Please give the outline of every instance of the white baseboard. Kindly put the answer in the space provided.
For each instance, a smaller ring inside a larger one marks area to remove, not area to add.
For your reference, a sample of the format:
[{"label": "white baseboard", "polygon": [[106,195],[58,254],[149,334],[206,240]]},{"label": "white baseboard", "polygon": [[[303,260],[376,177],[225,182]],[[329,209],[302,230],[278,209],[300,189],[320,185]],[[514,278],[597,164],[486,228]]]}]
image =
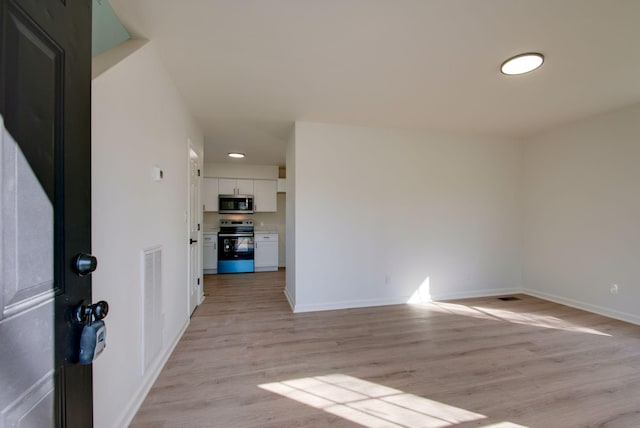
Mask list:
[{"label": "white baseboard", "polygon": [[523,289],[522,293],[535,297],[579,309],[594,313],[611,318],[638,325],[640,325],[640,316],[618,311],[600,306],[548,293],[529,289]]},{"label": "white baseboard", "polygon": [[[332,310],[336,310],[367,307],[407,304],[412,296],[396,296],[390,298],[329,302],[317,304],[301,305],[291,305],[295,313]],[[522,293],[522,289],[516,288],[509,288],[507,289],[493,289],[440,294],[431,296],[431,301],[453,300],[460,299],[506,295]]]},{"label": "white baseboard", "polygon": [[125,427],[129,426],[150,390],[156,381],[169,358],[185,332],[190,322],[188,318],[186,323],[165,353],[150,370],[150,374],[145,382],[144,381],[131,401],[130,399],[130,406],[124,413],[120,420],[121,421],[113,426],[118,427]]},{"label": "white baseboard", "polygon": [[289,294],[285,286],[284,293],[286,298],[293,312],[295,312],[295,303]]},{"label": "white baseboard", "polygon": [[521,288],[501,288],[499,289],[489,289],[469,291],[458,292],[438,294],[431,294],[432,301],[456,300],[461,299],[476,298],[507,295],[516,294],[520,294],[524,292]]},{"label": "white baseboard", "polygon": [[[604,316],[638,325],[640,325],[640,316],[635,315],[580,301],[530,289],[518,288],[503,288],[499,289],[490,289],[437,294],[431,296],[431,301],[440,301],[487,297],[518,294],[524,294],[583,310]],[[285,288],[285,295],[294,313],[334,310],[402,304],[406,304],[409,300],[411,296],[379,299],[359,300],[318,303],[320,304],[297,305],[292,301]]]},{"label": "white baseboard", "polygon": [[402,304],[406,304],[410,296],[405,297],[400,297],[376,299],[344,301],[305,305],[294,305],[294,313],[335,310],[369,307],[393,305]]}]

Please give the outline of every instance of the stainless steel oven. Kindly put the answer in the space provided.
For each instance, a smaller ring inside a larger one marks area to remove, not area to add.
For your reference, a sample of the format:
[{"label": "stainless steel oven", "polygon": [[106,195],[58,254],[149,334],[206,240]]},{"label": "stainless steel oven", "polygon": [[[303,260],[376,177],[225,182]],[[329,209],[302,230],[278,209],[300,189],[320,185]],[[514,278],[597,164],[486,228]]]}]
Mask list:
[{"label": "stainless steel oven", "polygon": [[243,220],[220,219],[220,231],[218,234],[218,273],[229,273],[254,272],[254,235],[253,220],[241,219]]}]

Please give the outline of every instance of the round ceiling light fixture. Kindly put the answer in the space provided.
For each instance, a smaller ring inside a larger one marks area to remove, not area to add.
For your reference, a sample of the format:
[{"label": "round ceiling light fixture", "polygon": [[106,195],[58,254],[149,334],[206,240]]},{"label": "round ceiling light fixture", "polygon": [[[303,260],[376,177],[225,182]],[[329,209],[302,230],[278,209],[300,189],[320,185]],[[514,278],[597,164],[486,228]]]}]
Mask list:
[{"label": "round ceiling light fixture", "polygon": [[227,156],[234,158],[244,158],[245,156],[245,154],[237,152],[232,152],[227,154],[229,155]]},{"label": "round ceiling light fixture", "polygon": [[503,62],[500,69],[503,74],[508,75],[518,75],[530,72],[540,67],[544,61],[544,56],[539,53],[531,52],[533,53],[524,53],[510,58]]}]

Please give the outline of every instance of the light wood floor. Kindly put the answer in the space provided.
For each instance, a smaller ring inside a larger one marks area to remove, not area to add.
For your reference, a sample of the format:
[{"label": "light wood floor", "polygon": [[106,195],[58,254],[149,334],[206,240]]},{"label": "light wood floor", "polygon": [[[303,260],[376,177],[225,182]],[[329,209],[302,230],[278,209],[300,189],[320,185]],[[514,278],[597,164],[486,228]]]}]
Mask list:
[{"label": "light wood floor", "polygon": [[[403,305],[312,313],[292,314],[284,296],[284,271],[268,273],[206,276],[205,284],[206,301],[196,310],[189,327],[134,420],[131,427],[355,427],[474,426],[581,427],[640,427],[640,327],[522,295],[515,302],[488,298],[419,305]],[[345,379],[345,389],[330,379]]]}]

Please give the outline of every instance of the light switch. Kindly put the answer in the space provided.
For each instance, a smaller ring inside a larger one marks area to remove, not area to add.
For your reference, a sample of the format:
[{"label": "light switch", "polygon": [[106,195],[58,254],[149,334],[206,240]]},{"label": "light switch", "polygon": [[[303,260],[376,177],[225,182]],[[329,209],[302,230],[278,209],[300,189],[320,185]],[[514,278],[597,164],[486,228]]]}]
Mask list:
[{"label": "light switch", "polygon": [[163,178],[163,170],[158,166],[154,166],[152,175],[154,181],[161,181]]}]

